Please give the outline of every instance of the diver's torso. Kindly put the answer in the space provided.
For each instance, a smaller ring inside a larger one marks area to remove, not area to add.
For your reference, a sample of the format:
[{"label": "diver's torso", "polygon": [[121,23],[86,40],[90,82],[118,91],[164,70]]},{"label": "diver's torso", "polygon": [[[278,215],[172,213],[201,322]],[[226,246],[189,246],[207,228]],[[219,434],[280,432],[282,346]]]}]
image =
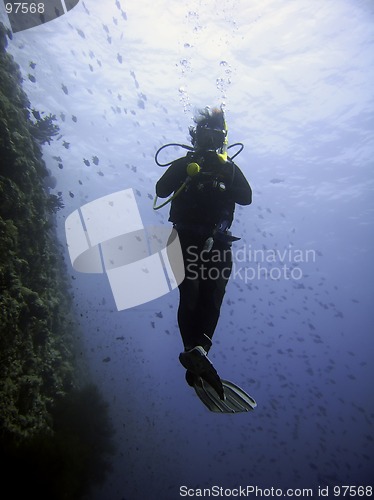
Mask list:
[{"label": "diver's torso", "polygon": [[174,223],[193,224],[207,226],[212,228],[219,224],[223,218],[231,224],[235,207],[235,203],[230,196],[230,186],[233,180],[233,176],[235,165],[231,162],[222,162],[215,152],[206,152],[203,154],[194,153],[186,156],[185,158],[178,160],[180,169],[186,169],[188,164],[192,162],[198,163],[200,167],[200,172],[197,176],[192,178],[185,189],[172,201],[169,220]]}]

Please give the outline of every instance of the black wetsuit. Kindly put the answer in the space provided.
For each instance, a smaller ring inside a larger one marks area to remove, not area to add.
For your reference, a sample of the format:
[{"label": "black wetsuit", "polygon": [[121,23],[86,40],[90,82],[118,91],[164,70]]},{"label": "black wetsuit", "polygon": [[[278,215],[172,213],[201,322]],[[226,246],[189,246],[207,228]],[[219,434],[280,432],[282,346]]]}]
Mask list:
[{"label": "black wetsuit", "polygon": [[178,322],[185,349],[189,349],[200,344],[208,350],[210,344],[206,339],[206,334],[211,340],[219,318],[220,309],[232,268],[231,239],[228,230],[233,220],[235,204],[248,205],[252,200],[252,192],[249,184],[240,169],[231,161],[222,162],[215,152],[193,152],[175,161],[156,184],[156,194],[161,197],[166,197],[177,191],[187,177],[187,165],[192,162],[198,163],[201,169],[199,174],[191,178],[186,188],[172,201],[169,218],[178,232],[184,258],[185,278],[179,286],[180,294],[180,302],[178,312]]}]

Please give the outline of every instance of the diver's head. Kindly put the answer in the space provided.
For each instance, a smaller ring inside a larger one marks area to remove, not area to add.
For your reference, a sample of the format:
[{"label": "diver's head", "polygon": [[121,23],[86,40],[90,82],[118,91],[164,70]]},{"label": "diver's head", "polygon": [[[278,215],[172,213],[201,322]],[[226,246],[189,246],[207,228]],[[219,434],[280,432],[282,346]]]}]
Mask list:
[{"label": "diver's head", "polygon": [[191,140],[192,144],[196,150],[212,151],[216,151],[220,153],[224,152],[227,142],[227,126],[225,120],[224,113],[222,108],[214,108],[212,109],[207,106],[203,109],[198,110],[194,118],[197,127],[190,127],[189,131],[191,136]]}]

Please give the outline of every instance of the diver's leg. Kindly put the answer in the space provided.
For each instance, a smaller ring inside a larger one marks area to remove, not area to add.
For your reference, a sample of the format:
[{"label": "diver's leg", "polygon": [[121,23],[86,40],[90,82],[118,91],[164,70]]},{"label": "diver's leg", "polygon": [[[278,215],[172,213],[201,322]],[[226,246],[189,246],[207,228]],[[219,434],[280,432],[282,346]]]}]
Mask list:
[{"label": "diver's leg", "polygon": [[[179,285],[180,297],[180,302],[178,310],[178,323],[184,346],[184,351],[180,354],[179,359],[181,363],[187,370],[186,375],[187,382],[192,386],[196,377],[201,377],[207,381],[216,391],[223,400],[224,398],[224,392],[222,383],[220,378],[207,356],[207,352],[211,346],[211,342],[204,332],[204,326],[201,322],[199,312],[201,276],[200,258],[196,258],[197,255],[196,250],[202,247],[205,240],[196,246],[196,238],[191,239],[184,235],[180,235],[181,244],[184,257],[185,271],[185,280]],[[195,254],[191,251],[194,250]]]},{"label": "diver's leg", "polygon": [[185,349],[191,349],[195,344],[195,333],[197,328],[196,317],[196,312],[198,300],[199,286],[198,280],[194,280],[190,279],[186,276],[183,282],[179,286],[180,299],[179,303],[177,319],[180,332]]},{"label": "diver's leg", "polygon": [[185,278],[179,286],[180,299],[179,303],[177,319],[180,332],[185,350],[188,350],[200,344],[202,335],[201,326],[199,322],[198,309],[200,288],[199,249],[200,244],[195,235],[187,231],[178,231],[184,262]]},{"label": "diver's leg", "polygon": [[209,261],[206,272],[205,279],[201,280],[200,284],[199,305],[198,315],[200,324],[201,324],[206,335],[211,339],[214,333],[219,319],[221,306],[225,293],[226,287],[230,277],[232,269],[232,257],[231,248],[227,245],[220,243],[216,243],[212,250],[212,257]]},{"label": "diver's leg", "polygon": [[[196,378],[200,376],[210,384],[216,391],[219,395],[221,399],[224,399],[224,392],[221,380],[216,370],[207,357],[207,352],[212,345],[211,340],[219,318],[221,306],[225,292],[225,289],[231,273],[232,265],[232,258],[230,248],[222,245],[216,245],[215,258],[211,258],[200,277],[198,301],[196,315],[197,320],[203,333],[203,337],[208,348],[204,348],[203,340],[198,343],[196,347],[187,352],[181,354],[179,358],[183,366],[187,369],[186,378],[189,385],[194,385]],[[219,259],[216,258],[219,253]]]},{"label": "diver's leg", "polygon": [[217,372],[207,357],[207,353],[211,346],[210,338],[204,334],[204,325],[200,323],[200,318],[197,312],[199,308],[199,296],[200,284],[197,279],[188,279],[188,274],[183,282],[179,287],[180,293],[180,302],[178,312],[178,323],[184,346],[184,351],[180,354],[179,359],[181,363],[186,369],[186,379],[189,385],[193,386],[198,377],[204,378],[216,391],[219,395],[221,399],[224,399],[224,392],[222,383]]},{"label": "diver's leg", "polygon": [[200,304],[201,299],[200,296],[201,282],[199,278],[186,273],[185,279],[179,286],[180,298],[177,317],[179,328],[185,350],[189,350],[198,345],[202,346],[207,353],[211,346],[210,336],[206,331],[206,325],[200,314],[201,305]]}]

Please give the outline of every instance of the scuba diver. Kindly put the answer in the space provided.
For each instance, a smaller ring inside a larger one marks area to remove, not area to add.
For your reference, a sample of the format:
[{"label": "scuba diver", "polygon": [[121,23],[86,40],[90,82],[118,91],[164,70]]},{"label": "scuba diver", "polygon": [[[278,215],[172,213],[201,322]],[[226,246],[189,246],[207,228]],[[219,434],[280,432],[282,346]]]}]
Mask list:
[{"label": "scuba diver", "polygon": [[229,230],[233,220],[235,204],[248,205],[252,202],[252,190],[243,173],[228,155],[227,127],[223,109],[207,107],[198,111],[194,119],[195,127],[189,127],[192,147],[180,145],[189,150],[185,156],[167,164],[162,165],[157,160],[157,155],[162,148],[156,153],[156,163],[163,166],[171,165],[156,184],[156,197],[164,198],[171,197],[157,209],[171,201],[169,220],[177,232],[182,249],[185,271],[185,278],[179,286],[180,300],[177,319],[184,348],[178,359],[186,370],[186,382],[194,388],[202,379],[212,387],[221,400],[225,399],[225,388],[217,372],[207,355],[212,345],[212,340],[220,314],[220,309],[232,268],[231,242],[241,239],[233,236]]}]

